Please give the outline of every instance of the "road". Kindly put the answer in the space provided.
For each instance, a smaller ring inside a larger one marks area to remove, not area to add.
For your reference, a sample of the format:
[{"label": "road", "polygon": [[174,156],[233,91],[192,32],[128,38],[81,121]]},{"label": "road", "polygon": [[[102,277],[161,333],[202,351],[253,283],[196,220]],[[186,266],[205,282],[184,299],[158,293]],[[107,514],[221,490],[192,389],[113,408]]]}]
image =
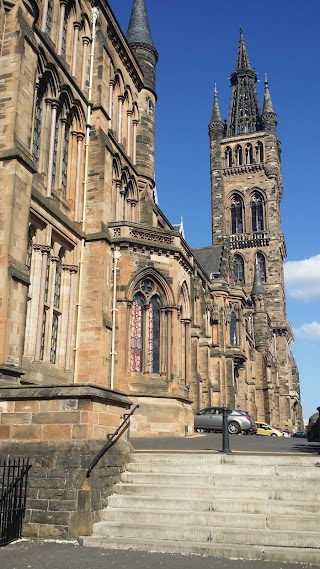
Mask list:
[{"label": "road", "polygon": [[[269,436],[247,435],[230,435],[229,440],[229,447],[232,452],[271,454],[284,453],[295,453],[320,454],[320,443],[308,443],[306,439],[302,438],[273,437]],[[181,451],[190,452],[221,452],[222,448],[222,433],[207,433],[205,434],[196,434],[192,436],[173,438],[136,438],[131,435],[130,442],[137,451],[162,451],[177,452]]]}]

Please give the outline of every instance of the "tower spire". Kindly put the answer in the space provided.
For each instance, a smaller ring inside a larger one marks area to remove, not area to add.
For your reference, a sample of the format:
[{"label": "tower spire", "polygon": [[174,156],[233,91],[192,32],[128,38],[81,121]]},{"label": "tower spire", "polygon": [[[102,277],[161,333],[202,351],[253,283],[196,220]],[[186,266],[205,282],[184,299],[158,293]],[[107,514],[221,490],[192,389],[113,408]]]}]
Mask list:
[{"label": "tower spire", "polygon": [[126,39],[140,66],[145,78],[145,86],[155,91],[155,69],[158,58],[158,54],[151,36],[149,21],[146,9],[145,0],[134,0],[132,11],[128,28]]},{"label": "tower spire", "polygon": [[156,49],[151,36],[150,27],[145,4],[145,0],[134,0],[134,4],[132,10],[131,16],[126,37],[128,42],[131,46],[135,44],[143,44],[156,51]]},{"label": "tower spire", "polygon": [[232,74],[230,78],[232,89],[232,95],[227,128],[227,136],[234,136],[239,134],[256,132],[260,127],[260,112],[257,94],[255,84],[257,81],[257,76],[255,71],[251,66],[243,34],[242,28],[240,28],[240,36],[235,70]]}]

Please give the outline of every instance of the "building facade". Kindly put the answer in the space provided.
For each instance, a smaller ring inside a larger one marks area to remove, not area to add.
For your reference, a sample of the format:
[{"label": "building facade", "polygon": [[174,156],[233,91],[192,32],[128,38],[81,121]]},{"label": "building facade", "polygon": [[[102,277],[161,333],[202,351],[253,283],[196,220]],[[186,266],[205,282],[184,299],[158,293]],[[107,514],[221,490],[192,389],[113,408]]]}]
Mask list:
[{"label": "building facade", "polygon": [[[216,91],[209,129],[212,197],[212,246],[191,250],[180,227],[171,224],[157,205],[154,177],[154,153],[157,51],[152,39],[144,0],[134,0],[128,32],[124,34],[107,2],[43,0],[7,0],[0,5],[1,70],[0,131],[1,189],[0,278],[0,383],[6,394],[19,386],[40,387],[91,386],[126,396],[140,407],[132,419],[132,429],[137,436],[192,433],[194,411],[211,404],[237,406],[251,412],[258,419],[290,429],[300,429],[302,422],[298,372],[291,353],[292,333],[286,315],[283,275],[285,244],[280,225],[280,204],[282,192],[280,145],[267,80],[263,109],[260,113],[255,85],[256,77],[250,63],[241,31],[236,70],[231,76],[232,96],[228,125],[222,124]],[[0,437],[9,436],[3,428],[7,407],[1,406]],[[21,435],[28,439],[28,419],[25,426]]]}]

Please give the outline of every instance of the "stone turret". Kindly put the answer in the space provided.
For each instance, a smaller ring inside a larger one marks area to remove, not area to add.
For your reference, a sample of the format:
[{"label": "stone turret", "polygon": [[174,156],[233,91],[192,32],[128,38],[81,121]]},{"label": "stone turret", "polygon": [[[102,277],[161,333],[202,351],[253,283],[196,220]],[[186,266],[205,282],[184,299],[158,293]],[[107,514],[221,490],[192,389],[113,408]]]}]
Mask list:
[{"label": "stone turret", "polygon": [[156,75],[155,71],[158,58],[158,53],[153,42],[151,35],[148,17],[146,11],[145,0],[134,0],[134,3],[129,24],[127,35],[127,41],[140,66],[144,76],[145,82],[145,86],[155,92]]},{"label": "stone turret", "polygon": [[[141,189],[148,188],[150,197],[153,193],[154,181],[154,147],[155,125],[155,113],[156,95],[155,91],[156,75],[156,64],[158,60],[158,53],[155,47],[151,36],[150,27],[145,4],[145,0],[134,0],[134,3],[129,24],[127,35],[127,41],[144,75],[144,88],[139,94],[139,106],[140,120],[137,126],[136,166],[140,176],[141,176],[139,185]],[[147,183],[145,178],[148,178]]]}]

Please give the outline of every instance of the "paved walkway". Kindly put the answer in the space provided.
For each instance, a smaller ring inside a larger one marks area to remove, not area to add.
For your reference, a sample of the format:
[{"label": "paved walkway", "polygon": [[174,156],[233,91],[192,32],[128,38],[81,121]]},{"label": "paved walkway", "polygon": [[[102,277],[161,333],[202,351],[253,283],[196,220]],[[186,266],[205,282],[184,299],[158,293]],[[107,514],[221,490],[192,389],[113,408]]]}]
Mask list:
[{"label": "paved walkway", "polygon": [[209,557],[141,552],[131,551],[108,550],[97,548],[84,548],[76,543],[63,543],[39,541],[22,541],[0,548],[0,569],[136,569],[262,569],[311,569],[316,566],[302,564],[276,563],[257,561],[218,559]]}]

